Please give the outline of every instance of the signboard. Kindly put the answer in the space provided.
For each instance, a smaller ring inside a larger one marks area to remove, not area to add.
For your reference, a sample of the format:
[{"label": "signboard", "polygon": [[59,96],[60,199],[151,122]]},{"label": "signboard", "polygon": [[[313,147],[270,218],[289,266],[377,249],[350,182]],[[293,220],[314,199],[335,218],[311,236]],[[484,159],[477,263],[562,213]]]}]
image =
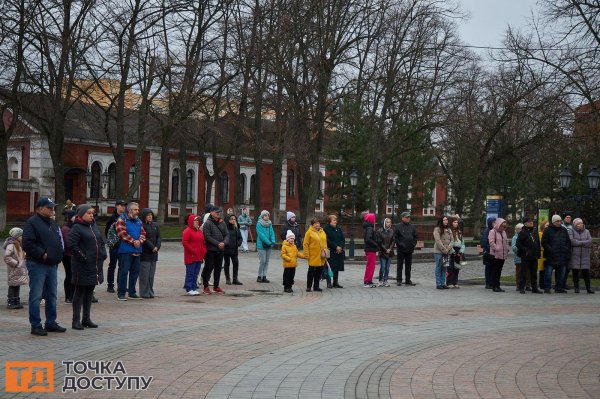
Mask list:
[{"label": "signboard", "polygon": [[503,206],[503,201],[502,196],[496,195],[488,195],[486,198],[486,218],[497,218],[502,216],[503,214],[502,210]]},{"label": "signboard", "polygon": [[545,224],[549,222],[549,209],[539,209],[538,212],[538,229],[539,231],[543,231]]}]

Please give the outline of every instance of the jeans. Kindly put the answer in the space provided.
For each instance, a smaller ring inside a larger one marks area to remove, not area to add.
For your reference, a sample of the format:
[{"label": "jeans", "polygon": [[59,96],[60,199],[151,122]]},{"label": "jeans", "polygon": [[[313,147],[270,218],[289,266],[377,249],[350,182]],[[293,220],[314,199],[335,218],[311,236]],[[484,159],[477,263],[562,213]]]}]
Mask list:
[{"label": "jeans", "polygon": [[270,255],[271,251],[271,247],[266,249],[258,249],[259,259],[260,262],[258,272],[258,277],[266,277],[267,275],[269,260]]},{"label": "jeans", "polygon": [[240,229],[240,231],[242,238],[242,248],[244,251],[248,251],[248,229]]},{"label": "jeans", "polygon": [[115,271],[119,257],[118,250],[118,246],[115,248],[111,248],[109,251],[109,262],[107,272],[107,286],[114,289]]},{"label": "jeans", "polygon": [[187,293],[188,292],[199,289],[197,282],[199,274],[201,269],[202,262],[198,261],[199,262],[194,262],[185,265],[186,267],[185,282],[184,287]]},{"label": "jeans", "polygon": [[140,263],[139,286],[140,296],[145,297],[154,297],[154,292],[153,287],[154,279],[156,268],[156,261],[141,261]]},{"label": "jeans", "polygon": [[380,256],[380,262],[379,279],[378,277],[379,282],[387,282],[388,278],[391,261],[391,258],[387,258]]},{"label": "jeans", "polygon": [[39,307],[42,296],[42,292],[44,291],[46,303],[45,308],[46,326],[53,325],[56,323],[57,280],[57,265],[49,265],[41,264],[28,260],[27,263],[30,290],[29,295],[29,321],[33,329],[41,326],[41,320]]},{"label": "jeans", "polygon": [[404,263],[405,277],[404,281],[408,283],[412,282],[411,279],[412,255],[411,253],[398,252],[397,257],[397,274],[396,279],[398,284],[402,282],[402,275],[403,265]]},{"label": "jeans", "polygon": [[130,296],[137,294],[136,293],[136,285],[140,270],[140,265],[141,257],[125,253],[119,255],[118,291],[118,296],[124,296],[127,290]]},{"label": "jeans", "polygon": [[555,290],[559,290],[564,289],[565,285],[565,281],[566,267],[565,265],[553,265],[546,262],[544,269],[545,290],[549,290],[552,286],[552,274],[554,269],[557,269],[558,273],[558,279],[556,282],[556,286]]},{"label": "jeans", "polygon": [[442,286],[446,285],[446,271],[447,267],[443,266],[443,259],[444,255],[440,253],[434,253],[435,267],[435,273],[434,271],[436,287]]}]

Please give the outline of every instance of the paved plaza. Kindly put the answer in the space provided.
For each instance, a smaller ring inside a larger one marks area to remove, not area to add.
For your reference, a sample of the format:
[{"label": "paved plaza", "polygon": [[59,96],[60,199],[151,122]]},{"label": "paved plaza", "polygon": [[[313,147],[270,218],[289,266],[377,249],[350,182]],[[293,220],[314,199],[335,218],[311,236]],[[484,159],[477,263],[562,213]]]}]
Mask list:
[{"label": "paved plaza", "polygon": [[[259,259],[256,253],[240,254],[240,286],[222,286],[227,294],[189,297],[182,288],[184,277],[183,257],[180,243],[165,243],[160,253],[155,286],[156,299],[121,302],[102,285],[95,290],[100,301],[92,306],[92,319],[100,325],[99,329],[70,330],[72,310],[64,301],[61,265],[59,279],[58,322],[69,329],[64,333],[38,337],[30,335],[27,310],[6,310],[3,299],[0,314],[0,356],[3,365],[0,397],[171,398],[553,398],[600,398],[600,294],[583,294],[522,295],[509,286],[504,293],[493,293],[479,285],[463,284],[461,289],[435,290],[432,261],[413,265],[415,287],[362,288],[363,263],[348,264],[339,281],[345,289],[326,289],[321,293],[305,293],[306,261],[300,261],[293,294],[283,294],[281,261],[278,252],[272,252],[268,284],[255,283]],[[114,390],[62,392],[66,374],[62,361],[121,361],[129,376],[153,376],[147,390]],[[54,394],[5,393],[5,361],[31,361],[54,361]],[[482,265],[472,261],[461,273],[461,278],[483,276]],[[0,292],[6,296],[6,272],[0,272]],[[512,258],[505,268],[505,274],[514,272]],[[21,297],[27,299],[27,287]]]}]

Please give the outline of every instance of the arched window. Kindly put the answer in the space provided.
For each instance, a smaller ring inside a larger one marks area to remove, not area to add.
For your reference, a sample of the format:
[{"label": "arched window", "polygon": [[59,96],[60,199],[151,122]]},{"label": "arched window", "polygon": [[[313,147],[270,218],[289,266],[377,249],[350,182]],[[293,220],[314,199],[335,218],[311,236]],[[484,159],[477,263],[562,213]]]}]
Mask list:
[{"label": "arched window", "polygon": [[171,186],[171,202],[179,202],[179,169],[175,169],[172,171]]},{"label": "arched window", "polygon": [[242,203],[246,203],[247,197],[246,198],[247,179],[245,174],[243,172],[239,177],[239,181],[241,196]]},{"label": "arched window", "polygon": [[108,181],[108,189],[107,196],[110,200],[116,198],[116,165],[115,163],[111,163],[108,168],[108,172],[109,176]]},{"label": "arched window", "polygon": [[228,176],[226,172],[222,172],[219,177],[219,199],[221,204],[224,204],[229,202],[229,180]]},{"label": "arched window", "polygon": [[288,171],[288,185],[287,183],[288,189],[288,197],[292,198],[295,197],[295,175],[293,170]]},{"label": "arched window", "polygon": [[[130,187],[131,185],[135,179],[136,176],[135,171],[135,165],[132,165],[129,170],[129,178],[128,182]],[[131,198],[135,199],[139,199],[139,187],[132,192]]]},{"label": "arched window", "polygon": [[186,188],[187,194],[187,202],[191,202],[190,203],[194,201],[193,190],[194,184],[193,186],[194,176],[194,171],[190,169],[187,171],[186,178],[186,184],[187,190]]},{"label": "arched window", "polygon": [[255,175],[252,175],[250,179],[250,203],[255,204],[256,202],[256,191],[255,193],[256,180]]},{"label": "arched window", "polygon": [[19,177],[19,164],[18,160],[14,157],[11,157],[8,162],[9,178],[16,179],[20,178]]},{"label": "arched window", "polygon": [[90,190],[90,198],[100,198],[100,188],[101,170],[101,166],[99,161],[94,161],[91,167],[91,174],[92,174]]}]

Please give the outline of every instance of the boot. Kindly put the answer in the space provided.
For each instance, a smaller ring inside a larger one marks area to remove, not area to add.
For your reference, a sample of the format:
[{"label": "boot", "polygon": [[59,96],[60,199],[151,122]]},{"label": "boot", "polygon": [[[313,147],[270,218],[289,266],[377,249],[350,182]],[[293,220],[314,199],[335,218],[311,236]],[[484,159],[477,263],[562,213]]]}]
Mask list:
[{"label": "boot", "polygon": [[20,297],[15,297],[17,298],[14,298],[16,308],[14,309],[22,309],[24,307],[20,300]]},{"label": "boot", "polygon": [[17,303],[16,298],[8,298],[7,303],[7,308],[10,309],[20,309],[19,305]]},{"label": "boot", "polygon": [[575,281],[574,284],[574,293],[580,293],[579,285],[579,281]]}]

